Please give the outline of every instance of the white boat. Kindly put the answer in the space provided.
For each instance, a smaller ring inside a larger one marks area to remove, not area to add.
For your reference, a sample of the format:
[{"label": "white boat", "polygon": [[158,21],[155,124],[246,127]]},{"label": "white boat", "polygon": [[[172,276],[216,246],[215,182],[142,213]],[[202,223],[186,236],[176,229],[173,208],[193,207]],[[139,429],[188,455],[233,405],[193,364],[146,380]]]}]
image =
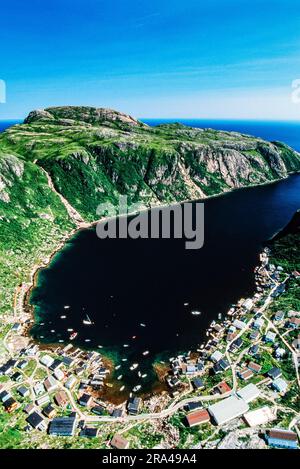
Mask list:
[{"label": "white boat", "polygon": [[141,385],[138,385],[133,388],[133,392],[136,392],[140,390],[141,389]]},{"label": "white boat", "polygon": [[119,375],[117,378],[117,380],[121,380],[123,376],[124,375]]},{"label": "white boat", "polygon": [[85,342],[90,342],[92,340],[88,339],[85,339]]},{"label": "white boat", "polygon": [[139,364],[138,363],[134,363],[130,368],[130,370],[136,370],[134,369],[138,368]]},{"label": "white boat", "polygon": [[120,389],[120,392],[122,392],[125,388],[124,384]]},{"label": "white boat", "polygon": [[79,332],[73,332],[70,336],[70,338],[68,339],[73,340],[77,337],[78,333]]},{"label": "white boat", "polygon": [[189,304],[190,303],[186,302],[185,301],[184,306],[188,306]]},{"label": "white boat", "polygon": [[122,366],[120,365],[118,365],[114,368],[117,370]]},{"label": "white boat", "polygon": [[142,372],[138,371],[138,376],[141,377],[141,373]]},{"label": "white boat", "polygon": [[62,319],[66,319],[66,315],[61,315],[60,318]]},{"label": "white boat", "polygon": [[71,307],[69,305],[65,305],[64,308],[65,309],[69,309]]},{"label": "white boat", "polygon": [[56,331],[53,329],[49,332],[54,333]]},{"label": "white boat", "polygon": [[73,328],[68,328],[67,330],[68,332],[72,332],[73,330]]},{"label": "white boat", "polygon": [[191,311],[191,314],[195,316],[197,316],[201,315],[201,312],[197,310],[193,310],[195,311]]},{"label": "white boat", "polygon": [[144,374],[140,377],[145,378],[147,377],[147,374]]},{"label": "white boat", "polygon": [[123,347],[126,348],[130,346],[128,344],[124,344]]},{"label": "white boat", "polygon": [[64,342],[61,338],[59,341],[59,343],[63,343]]},{"label": "white boat", "polygon": [[98,348],[102,349],[104,347],[102,345],[98,345]]},{"label": "white boat", "polygon": [[122,361],[125,362],[128,360],[125,358],[123,358]]},{"label": "white boat", "polygon": [[149,354],[149,351],[147,350],[143,352],[144,357],[145,356]]},{"label": "white boat", "polygon": [[141,328],[142,327],[146,327],[146,324],[142,323],[140,323]]},{"label": "white boat", "polygon": [[93,323],[88,315],[86,315],[86,318],[88,319],[84,319],[83,322],[84,325],[92,325]]}]

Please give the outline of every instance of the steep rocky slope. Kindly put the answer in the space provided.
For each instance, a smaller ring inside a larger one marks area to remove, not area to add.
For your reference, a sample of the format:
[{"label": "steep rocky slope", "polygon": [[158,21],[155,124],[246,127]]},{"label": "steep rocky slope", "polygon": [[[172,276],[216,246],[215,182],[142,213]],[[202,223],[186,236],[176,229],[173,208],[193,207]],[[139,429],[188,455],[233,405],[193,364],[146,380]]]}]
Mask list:
[{"label": "steep rocky slope", "polygon": [[258,138],[233,132],[216,131],[211,129],[196,129],[177,124],[162,125],[152,128],[125,114],[112,110],[87,107],[55,107],[31,112],[24,123],[10,128],[0,135],[0,212],[1,312],[11,308],[13,291],[18,284],[25,280],[31,267],[52,250],[59,240],[81,220],[90,221],[97,219],[96,209],[99,203],[109,201],[116,204],[119,194],[127,194],[130,203],[139,202],[144,206],[197,199],[241,187],[263,183],[285,177],[291,172],[300,170],[300,155],[283,143],[276,142],[270,143]]}]

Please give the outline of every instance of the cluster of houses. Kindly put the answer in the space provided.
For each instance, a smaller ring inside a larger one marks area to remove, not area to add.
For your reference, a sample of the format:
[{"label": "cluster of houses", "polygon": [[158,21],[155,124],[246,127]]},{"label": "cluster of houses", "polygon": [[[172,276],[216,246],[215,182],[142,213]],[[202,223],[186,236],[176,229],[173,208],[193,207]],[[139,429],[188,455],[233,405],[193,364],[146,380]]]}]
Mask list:
[{"label": "cluster of houses", "polygon": [[[97,352],[87,352],[75,349],[70,344],[63,349],[56,350],[54,354],[48,352],[39,354],[37,345],[30,345],[18,353],[18,359],[11,358],[0,366],[0,375],[9,377],[9,381],[0,385],[0,402],[3,406],[5,411],[11,413],[21,407],[26,416],[26,422],[25,431],[37,430],[46,431],[51,435],[62,436],[74,436],[79,428],[79,436],[88,437],[95,437],[99,434],[97,427],[90,427],[81,422],[70,401],[70,394],[76,400],[78,405],[97,415],[110,415],[116,418],[122,417],[126,412],[130,415],[135,415],[140,411],[142,404],[142,399],[136,396],[131,397],[125,406],[117,407],[98,400],[94,396],[99,388],[104,385],[104,381],[110,370],[104,366],[101,355]],[[35,366],[40,370],[44,371],[44,379],[31,379],[26,375],[27,367],[34,356],[35,358]]]}]

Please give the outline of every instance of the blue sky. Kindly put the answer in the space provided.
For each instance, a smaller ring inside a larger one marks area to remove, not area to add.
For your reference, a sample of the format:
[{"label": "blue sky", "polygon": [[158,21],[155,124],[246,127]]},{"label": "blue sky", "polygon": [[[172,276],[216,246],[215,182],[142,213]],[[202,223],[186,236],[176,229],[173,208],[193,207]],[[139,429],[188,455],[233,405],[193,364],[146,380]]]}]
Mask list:
[{"label": "blue sky", "polygon": [[31,0],[2,3],[0,36],[1,46],[0,78],[6,82],[7,94],[6,103],[0,105],[0,119],[23,118],[31,109],[57,105],[89,105],[114,108],[141,117],[159,117],[300,120],[300,105],[291,102],[292,81],[300,78],[300,12],[298,0],[187,0],[53,0],[49,1]]}]

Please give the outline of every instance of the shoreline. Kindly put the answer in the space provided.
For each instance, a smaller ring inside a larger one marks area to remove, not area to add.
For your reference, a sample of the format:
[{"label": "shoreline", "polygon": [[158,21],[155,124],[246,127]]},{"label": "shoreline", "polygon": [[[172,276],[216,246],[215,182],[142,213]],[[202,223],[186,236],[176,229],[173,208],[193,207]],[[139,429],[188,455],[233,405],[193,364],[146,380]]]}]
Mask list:
[{"label": "shoreline", "polygon": [[[141,210],[118,216],[105,217],[99,220],[91,222],[75,223],[76,226],[69,232],[65,234],[59,243],[51,254],[42,260],[39,265],[34,265],[29,275],[29,282],[24,283],[18,287],[15,296],[15,302],[14,311],[15,313],[18,302],[18,293],[21,293],[21,303],[22,313],[30,316],[30,321],[23,335],[34,341],[39,348],[45,350],[51,350],[60,348],[64,348],[67,344],[62,345],[61,343],[55,344],[44,344],[36,340],[30,335],[30,331],[35,322],[34,308],[29,301],[32,290],[36,287],[38,276],[41,270],[49,267],[55,256],[64,249],[70,239],[82,230],[89,229],[95,226],[99,223],[105,223],[111,219],[123,217],[130,217],[142,212],[147,212],[155,208],[165,208],[180,205],[187,202],[204,202],[211,198],[224,196],[234,191],[248,189],[264,185],[275,184],[299,172],[291,174],[284,178],[271,181],[264,183],[248,186],[227,191],[200,199],[177,202],[173,204],[154,204],[149,207],[141,208]],[[111,358],[99,351],[103,357],[111,366],[111,372],[113,373],[116,364]],[[164,389],[158,389],[157,392],[148,391],[141,395],[148,397],[161,393]],[[156,387],[161,388],[165,388],[165,383],[161,378],[157,377]],[[208,338],[201,343],[199,347],[205,344],[210,339]],[[209,327],[204,333],[209,337]],[[153,369],[156,374],[155,367],[153,363]],[[114,382],[110,378],[107,382]],[[77,348],[84,350],[79,345]],[[113,402],[108,399],[109,402]]]}]

